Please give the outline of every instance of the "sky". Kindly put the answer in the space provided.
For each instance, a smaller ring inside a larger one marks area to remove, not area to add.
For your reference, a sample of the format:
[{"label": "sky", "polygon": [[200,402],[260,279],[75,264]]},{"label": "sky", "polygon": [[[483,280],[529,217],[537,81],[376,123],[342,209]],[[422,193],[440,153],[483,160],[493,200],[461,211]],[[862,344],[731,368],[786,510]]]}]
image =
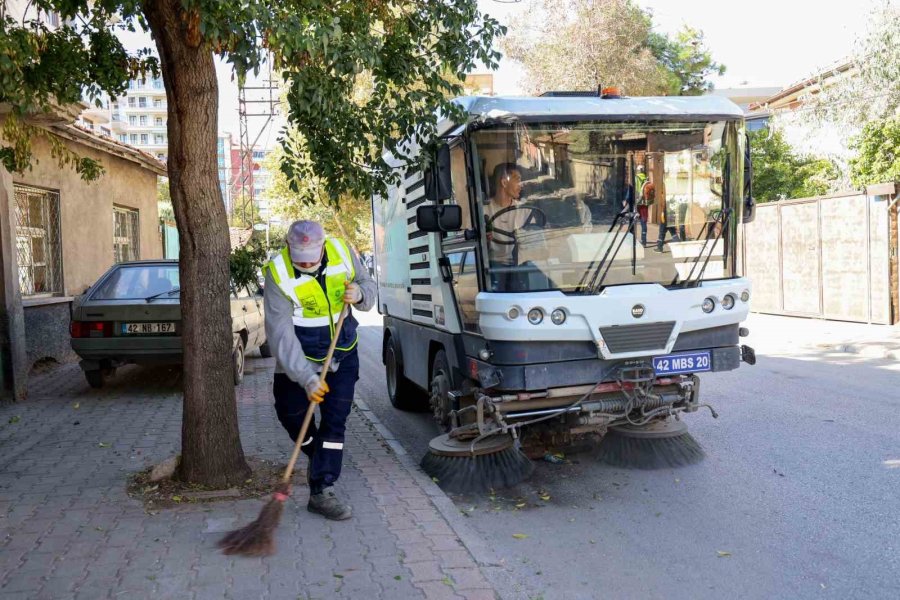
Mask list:
[{"label": "sky", "polygon": [[[764,87],[785,87],[835,63],[850,54],[854,40],[864,33],[867,16],[880,0],[756,0],[752,3],[730,0],[636,0],[639,6],[652,11],[656,32],[673,34],[686,24],[704,31],[707,45],[716,61],[727,66],[725,75],[714,79],[717,88],[741,86]],[[495,91],[499,94],[521,93],[519,82],[523,72],[516,62],[504,59],[495,75]],[[506,24],[525,9],[525,2],[500,2],[496,0],[479,0],[480,9]]]},{"label": "sky", "polygon": [[[867,18],[872,9],[885,0],[757,0],[751,3],[728,0],[636,0],[640,6],[653,12],[656,31],[663,33],[674,33],[686,23],[703,31],[714,59],[726,66],[726,74],[713,80],[717,88],[742,86],[759,87],[784,87],[846,58],[852,51],[854,42],[865,33]],[[232,133],[237,144],[239,128],[237,87],[226,64],[219,63],[217,67],[220,94],[219,107],[219,131]],[[503,96],[523,93],[520,83],[523,73],[521,67],[510,59],[502,59],[495,76],[495,92]],[[258,138],[261,147],[270,148],[275,145],[284,120],[277,118],[264,127],[265,118],[251,116],[248,120],[251,141]],[[512,1],[479,0],[480,9],[507,24],[515,15],[523,12],[525,3]],[[133,35],[123,42],[134,49],[151,44],[148,36]],[[262,85],[260,81],[252,81],[247,85]]]}]

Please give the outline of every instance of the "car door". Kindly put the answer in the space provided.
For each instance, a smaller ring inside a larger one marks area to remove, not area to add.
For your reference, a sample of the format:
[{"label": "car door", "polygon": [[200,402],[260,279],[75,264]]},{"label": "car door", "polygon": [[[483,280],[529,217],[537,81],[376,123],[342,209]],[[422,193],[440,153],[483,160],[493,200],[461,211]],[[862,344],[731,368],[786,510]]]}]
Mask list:
[{"label": "car door", "polygon": [[[238,289],[232,284],[230,298],[232,325],[232,330],[235,337],[235,343],[240,332],[248,329],[246,321],[246,315],[247,311],[244,300],[240,296]],[[249,337],[247,346],[249,346]]]},{"label": "car door", "polygon": [[256,332],[258,345],[262,345],[266,341],[265,330],[265,321],[263,292],[261,287],[252,281],[248,286],[250,294],[255,306],[250,309],[255,310],[254,315],[254,323],[256,328]]},{"label": "car door", "polygon": [[245,321],[247,326],[248,336],[248,348],[252,348],[260,346],[265,340],[261,303],[261,296],[255,283],[251,282],[249,285],[239,290],[239,297],[243,301],[245,310]]}]

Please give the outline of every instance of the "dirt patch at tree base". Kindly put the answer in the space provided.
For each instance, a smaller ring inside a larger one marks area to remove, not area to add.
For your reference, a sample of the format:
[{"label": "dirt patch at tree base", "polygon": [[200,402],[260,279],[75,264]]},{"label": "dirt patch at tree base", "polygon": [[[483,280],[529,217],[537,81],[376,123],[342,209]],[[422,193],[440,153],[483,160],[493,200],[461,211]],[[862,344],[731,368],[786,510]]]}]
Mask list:
[{"label": "dirt patch at tree base", "polygon": [[[156,482],[151,482],[150,477],[153,467],[149,467],[132,475],[128,480],[127,491],[129,496],[142,502],[146,510],[151,513],[162,509],[166,509],[188,504],[196,504],[257,498],[269,495],[282,477],[286,464],[255,458],[248,458],[247,461],[252,471],[251,476],[239,485],[225,490],[216,489],[171,479],[166,479]],[[305,474],[299,470],[294,472],[294,481],[305,482]]]}]

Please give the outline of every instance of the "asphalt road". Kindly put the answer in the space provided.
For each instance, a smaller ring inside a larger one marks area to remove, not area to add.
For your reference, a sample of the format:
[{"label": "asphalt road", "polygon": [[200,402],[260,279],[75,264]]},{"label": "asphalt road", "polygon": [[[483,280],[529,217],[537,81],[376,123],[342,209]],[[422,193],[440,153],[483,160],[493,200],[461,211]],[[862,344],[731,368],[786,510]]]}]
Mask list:
[{"label": "asphalt road", "polygon": [[[706,375],[701,382],[704,400],[713,404],[721,416],[714,420],[706,410],[684,419],[708,453],[705,462],[675,470],[647,471],[615,469],[598,463],[592,451],[570,456],[566,465],[539,461],[531,480],[491,497],[452,497],[475,530],[487,540],[520,582],[515,594],[525,598],[900,598],[900,364],[803,348],[803,340],[750,339],[759,353],[758,365],[727,373]],[[361,327],[362,369],[358,393],[412,455],[422,455],[435,431],[429,415],[396,411],[387,398],[380,355],[381,331],[379,315],[366,314]]]}]

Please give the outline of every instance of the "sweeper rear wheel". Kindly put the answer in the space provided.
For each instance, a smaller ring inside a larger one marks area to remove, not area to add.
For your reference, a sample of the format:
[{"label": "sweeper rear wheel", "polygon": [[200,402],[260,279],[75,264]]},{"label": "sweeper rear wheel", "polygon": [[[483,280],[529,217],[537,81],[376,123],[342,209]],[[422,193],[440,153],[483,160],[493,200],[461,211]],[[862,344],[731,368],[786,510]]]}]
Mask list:
[{"label": "sweeper rear wheel", "polygon": [[516,446],[512,437],[508,435],[494,435],[479,441],[473,447],[471,441],[455,439],[448,434],[443,434],[432,439],[429,444],[429,451],[422,459],[421,466],[428,475],[435,479],[443,490],[454,493],[477,493],[515,485],[529,476],[533,470],[533,464]]},{"label": "sweeper rear wheel", "polygon": [[677,467],[700,462],[705,455],[700,445],[687,430],[687,426],[681,421],[670,418],[657,420],[642,426],[625,425],[610,427],[599,446],[599,458],[604,463],[623,468],[654,469]]}]

